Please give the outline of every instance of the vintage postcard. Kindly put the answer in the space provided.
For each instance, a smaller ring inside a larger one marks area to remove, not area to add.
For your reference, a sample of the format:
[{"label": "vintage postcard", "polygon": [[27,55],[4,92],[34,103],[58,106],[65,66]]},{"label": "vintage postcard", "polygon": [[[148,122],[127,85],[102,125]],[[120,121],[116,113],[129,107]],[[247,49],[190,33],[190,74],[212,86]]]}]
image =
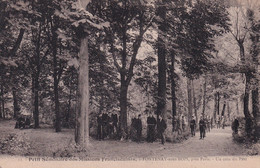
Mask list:
[{"label": "vintage postcard", "polygon": [[260,2],[255,0],[50,0],[0,0],[0,168],[23,167],[123,167],[245,167],[259,167],[260,155],[260,108],[259,104],[260,70]]}]

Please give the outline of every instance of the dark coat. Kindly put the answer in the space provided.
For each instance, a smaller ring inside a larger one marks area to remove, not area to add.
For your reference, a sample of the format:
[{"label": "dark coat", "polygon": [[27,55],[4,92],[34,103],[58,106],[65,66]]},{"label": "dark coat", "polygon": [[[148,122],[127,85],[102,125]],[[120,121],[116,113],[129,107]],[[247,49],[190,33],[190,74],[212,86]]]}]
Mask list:
[{"label": "dark coat", "polygon": [[190,127],[193,128],[196,126],[196,122],[193,118],[190,122]]},{"label": "dark coat", "polygon": [[136,119],[136,129],[137,131],[141,131],[142,129],[142,124],[141,119]]},{"label": "dark coat", "polygon": [[166,122],[165,123],[164,119],[160,119],[162,120],[158,120],[158,123],[157,128],[159,133],[163,133],[167,127]]},{"label": "dark coat", "polygon": [[202,118],[199,122],[199,127],[201,128],[205,128],[206,126],[206,124],[204,120]]}]

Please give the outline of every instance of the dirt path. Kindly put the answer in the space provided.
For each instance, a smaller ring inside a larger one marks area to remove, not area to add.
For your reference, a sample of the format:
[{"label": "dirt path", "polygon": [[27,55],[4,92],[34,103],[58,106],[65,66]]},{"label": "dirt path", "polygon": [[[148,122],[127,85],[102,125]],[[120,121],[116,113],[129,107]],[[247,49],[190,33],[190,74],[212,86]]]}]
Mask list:
[{"label": "dirt path", "polygon": [[214,129],[210,132],[206,134],[206,138],[203,140],[199,140],[199,134],[197,133],[195,137],[192,137],[182,143],[166,143],[165,145],[161,145],[160,142],[148,143],[144,142],[139,144],[132,142],[104,141],[106,142],[98,141],[93,144],[92,148],[95,149],[91,152],[90,156],[94,157],[98,157],[101,155],[108,157],[113,157],[110,155],[114,155],[114,157],[118,157],[135,158],[135,157],[140,158],[150,158],[157,157],[161,158],[168,157],[175,157],[179,158],[188,157],[219,156],[223,156],[246,155],[246,150],[242,146],[232,141],[232,132],[230,128],[224,129]]},{"label": "dirt path", "polygon": [[[190,157],[223,156],[246,155],[246,149],[240,144],[235,143],[232,139],[232,132],[230,128],[226,128],[224,129],[214,129],[210,132],[206,134],[206,138],[203,140],[199,140],[199,133],[196,133],[196,137],[191,137],[187,140],[180,143],[171,143],[167,142],[164,146],[159,141],[152,143],[143,142],[139,143],[126,141],[116,141],[112,140],[98,141],[94,139],[90,139],[91,145],[90,149],[86,152],[79,155],[94,158],[123,158],[127,159],[134,158],[169,158],[174,157],[181,158]],[[0,138],[7,136],[10,134],[15,134],[25,139],[30,145],[28,151],[30,151],[28,155],[39,156],[53,156],[53,154],[63,150],[74,142],[74,129],[65,129],[60,133],[55,133],[53,128],[49,128],[20,130],[18,129],[14,129],[14,121],[5,121],[0,123]],[[18,152],[17,155],[21,155]]]}]

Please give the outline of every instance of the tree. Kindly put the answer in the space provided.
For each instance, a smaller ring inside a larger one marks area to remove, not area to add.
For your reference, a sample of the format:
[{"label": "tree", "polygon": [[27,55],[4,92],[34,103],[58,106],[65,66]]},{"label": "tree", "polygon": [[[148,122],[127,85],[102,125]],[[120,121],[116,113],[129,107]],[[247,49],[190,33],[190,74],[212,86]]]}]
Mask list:
[{"label": "tree", "polygon": [[166,111],[166,48],[165,44],[166,30],[166,1],[164,0],[158,2],[157,14],[160,19],[159,23],[158,24],[158,49],[158,91],[157,113],[157,119],[159,114],[160,115],[164,116]]},{"label": "tree", "polygon": [[[104,2],[98,1],[95,4],[93,1],[92,13],[97,15],[105,21],[109,22],[110,28],[105,30],[107,35],[107,44],[111,54],[113,58],[114,64],[120,76],[120,99],[119,97],[120,105],[120,126],[122,135],[125,139],[128,133],[127,120],[127,100],[128,88],[134,74],[134,67],[136,63],[136,58],[139,49],[143,40],[143,37],[151,25],[154,17],[153,11],[149,8],[152,8],[148,5],[148,1],[135,1],[133,2],[126,0],[113,1]],[[101,10],[95,10],[101,8],[102,12],[100,13]]]},{"label": "tree", "polygon": [[251,24],[250,39],[252,42],[250,53],[252,55],[252,59],[254,68],[254,70],[252,74],[253,85],[252,92],[252,110],[253,116],[255,119],[255,135],[258,140],[260,136],[259,132],[260,130],[260,125],[259,120],[260,122],[260,118],[259,111],[260,113],[259,106],[259,71],[258,73],[259,59],[259,42],[260,22],[260,18],[258,21],[255,16],[255,12],[251,9],[248,9],[247,12],[247,16],[250,23]]}]

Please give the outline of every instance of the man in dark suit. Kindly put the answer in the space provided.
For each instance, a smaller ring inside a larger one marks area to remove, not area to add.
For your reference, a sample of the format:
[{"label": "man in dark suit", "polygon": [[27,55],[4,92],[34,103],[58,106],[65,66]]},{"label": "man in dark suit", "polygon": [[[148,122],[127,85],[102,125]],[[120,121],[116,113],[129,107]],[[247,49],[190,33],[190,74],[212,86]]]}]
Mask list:
[{"label": "man in dark suit", "polygon": [[108,112],[104,112],[102,115],[102,130],[103,136],[102,137],[103,139],[107,137],[108,135],[108,127],[109,117],[107,113]]},{"label": "man in dark suit", "polygon": [[190,122],[191,134],[192,136],[196,136],[195,135],[196,121],[195,122],[194,116],[192,116],[192,118]]},{"label": "man in dark suit", "polygon": [[137,138],[137,142],[140,142],[141,140],[142,131],[142,127],[141,114],[139,114],[137,120],[136,119],[136,124]]},{"label": "man in dark suit", "polygon": [[165,131],[167,127],[166,123],[160,114],[157,122],[157,127],[158,133],[161,139],[161,143],[164,144],[165,142]]},{"label": "man in dark suit", "polygon": [[149,142],[153,142],[155,139],[155,132],[156,120],[152,114],[153,113],[150,113],[147,119],[147,141]]},{"label": "man in dark suit", "polygon": [[200,135],[200,139],[204,139],[205,135],[205,129],[206,125],[205,121],[201,115],[199,123]]}]

